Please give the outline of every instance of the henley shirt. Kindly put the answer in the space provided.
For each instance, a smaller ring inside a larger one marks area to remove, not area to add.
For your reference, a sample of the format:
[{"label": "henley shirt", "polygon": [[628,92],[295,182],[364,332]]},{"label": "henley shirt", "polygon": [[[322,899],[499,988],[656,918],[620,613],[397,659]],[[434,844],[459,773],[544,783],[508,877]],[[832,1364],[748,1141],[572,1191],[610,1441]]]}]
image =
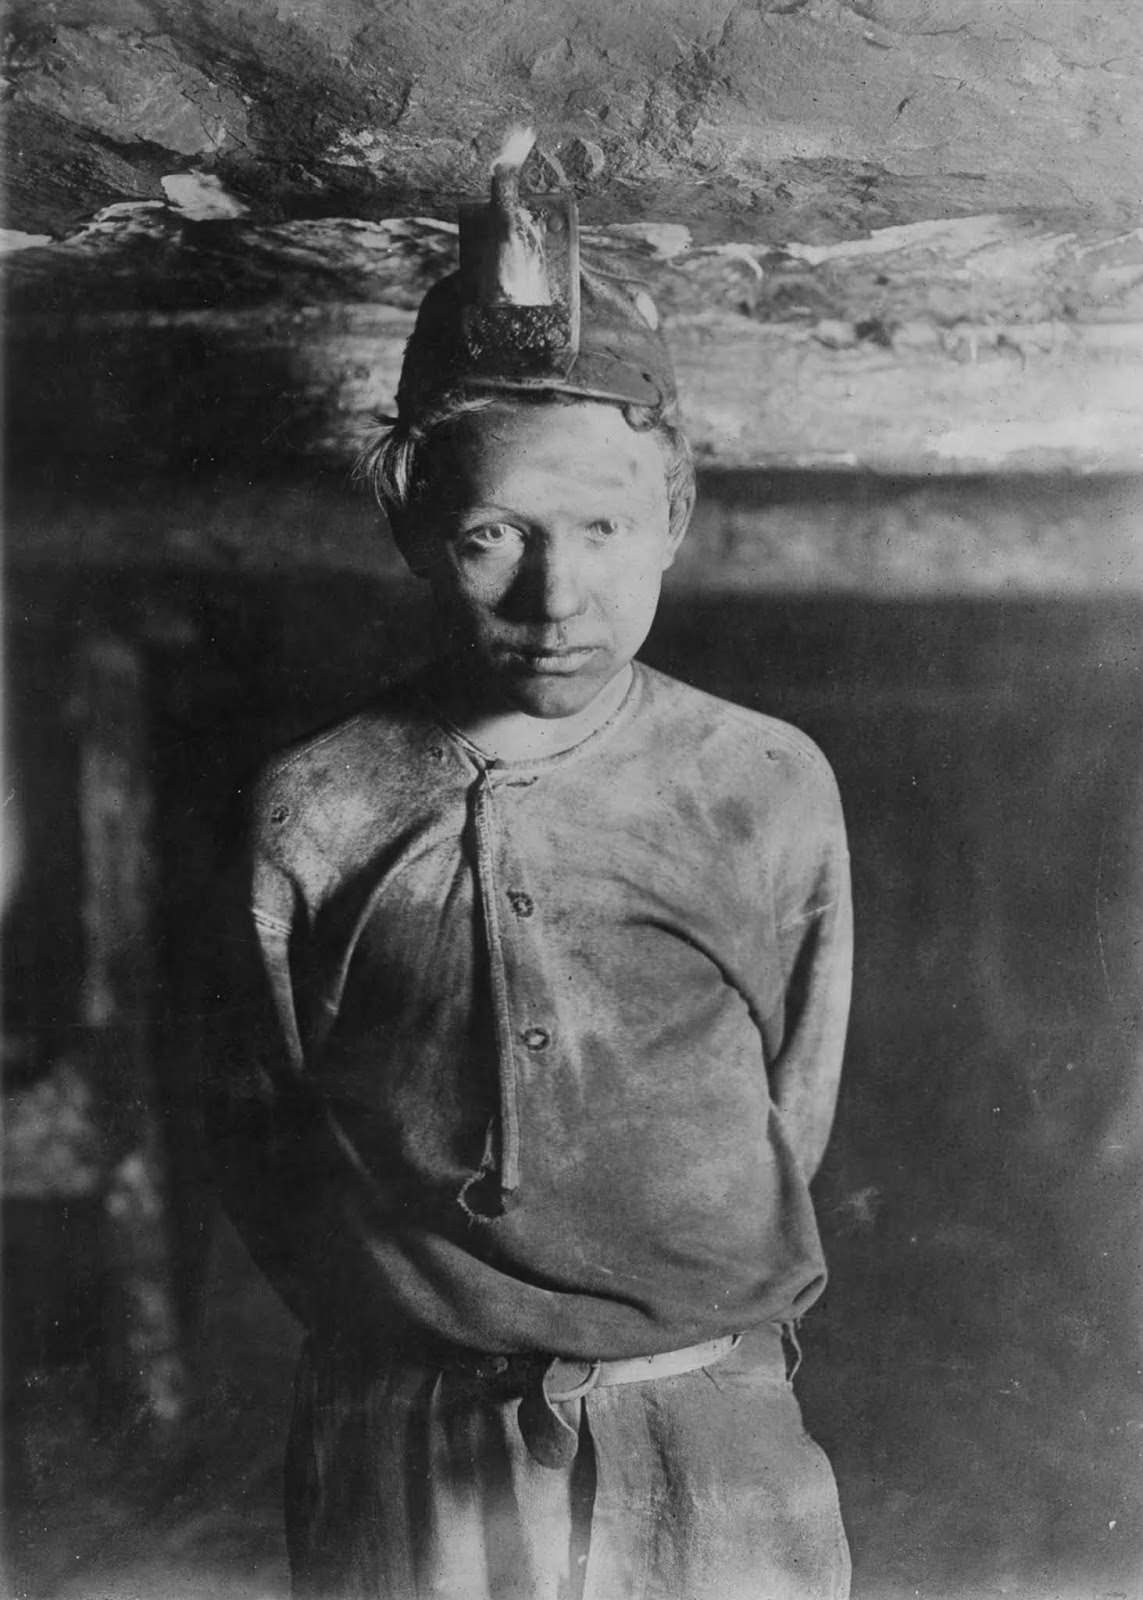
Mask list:
[{"label": "henley shirt", "polygon": [[257,1260],[311,1329],[374,1339],[436,1339],[488,1352],[545,1352],[592,1360],[650,1354],[800,1315],[820,1292],[826,1275],[807,1183],[787,1122],[796,1102],[832,1114],[848,1007],[852,938],[845,834],[836,786],[824,756],[799,730],[693,689],[637,663],[628,695],[610,721],[567,752],[526,762],[491,761],[435,714],[424,675],[389,688],[369,709],[275,761],[255,792],[243,912],[229,939],[228,1038],[213,1102],[223,1193]]}]

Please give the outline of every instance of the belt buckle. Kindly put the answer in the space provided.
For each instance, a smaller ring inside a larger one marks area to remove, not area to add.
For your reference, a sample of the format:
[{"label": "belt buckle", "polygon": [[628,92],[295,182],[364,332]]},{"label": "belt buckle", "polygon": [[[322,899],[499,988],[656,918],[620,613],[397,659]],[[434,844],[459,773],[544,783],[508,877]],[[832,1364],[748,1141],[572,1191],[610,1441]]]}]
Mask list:
[{"label": "belt buckle", "polygon": [[556,1357],[552,1360],[544,1370],[541,1379],[544,1394],[550,1403],[565,1403],[582,1398],[596,1388],[600,1379],[603,1363],[599,1360],[592,1362],[583,1361],[575,1364],[586,1366],[587,1372],[584,1379],[568,1388],[558,1390],[551,1387],[548,1381],[558,1363],[572,1364],[565,1358]]}]

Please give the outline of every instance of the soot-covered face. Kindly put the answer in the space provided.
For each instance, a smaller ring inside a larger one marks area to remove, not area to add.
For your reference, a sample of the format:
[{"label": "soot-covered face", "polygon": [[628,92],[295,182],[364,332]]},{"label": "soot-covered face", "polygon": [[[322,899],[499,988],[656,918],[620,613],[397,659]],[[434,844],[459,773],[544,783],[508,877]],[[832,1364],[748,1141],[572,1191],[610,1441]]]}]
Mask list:
[{"label": "soot-covered face", "polygon": [[429,489],[418,504],[401,544],[412,569],[427,580],[474,689],[489,711],[516,710],[541,718],[559,718],[583,711],[631,660],[646,638],[658,604],[663,573],[673,560],[683,529],[671,532],[664,446],[657,434],[633,430],[619,408],[600,402],[553,405],[503,403],[464,415],[431,445]]}]

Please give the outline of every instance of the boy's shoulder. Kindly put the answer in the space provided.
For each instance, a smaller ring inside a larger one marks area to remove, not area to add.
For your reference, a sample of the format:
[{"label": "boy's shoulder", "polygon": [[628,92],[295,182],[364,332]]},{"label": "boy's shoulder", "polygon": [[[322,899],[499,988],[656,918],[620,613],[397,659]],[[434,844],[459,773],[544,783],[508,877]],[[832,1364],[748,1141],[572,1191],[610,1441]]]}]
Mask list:
[{"label": "boy's shoulder", "polygon": [[[253,789],[251,821],[255,838],[277,856],[340,839],[348,850],[358,834],[372,834],[380,817],[396,819],[439,789],[447,737],[428,706],[419,674],[387,685],[368,706],[284,749],[265,766]],[[681,788],[755,797],[761,805],[797,813],[799,808],[837,810],[836,782],[823,752],[804,731],[776,717],[733,703],[640,663],[641,691],[638,715],[628,729],[635,757],[662,775],[665,763]]]},{"label": "boy's shoulder", "polygon": [[835,780],[829,762],[815,741],[801,729],[774,716],[727,700],[645,666],[641,668],[646,682],[651,716],[661,723],[662,738],[679,759],[699,760],[708,771],[714,761],[721,770],[745,776],[760,772],[772,780],[784,779],[796,785],[833,787]]},{"label": "boy's shoulder", "polygon": [[367,756],[379,743],[400,743],[424,727],[427,720],[424,706],[418,691],[418,679],[414,677],[393,680],[382,685],[378,693],[352,713],[299,738],[284,746],[269,758],[262,770],[262,780],[285,779],[292,774],[310,774],[336,763],[353,762]]},{"label": "boy's shoulder", "polygon": [[417,679],[404,679],[388,685],[364,708],[285,747],[265,764],[252,789],[252,819],[255,833],[286,835],[325,821],[347,824],[363,808],[374,814],[378,802],[398,786],[411,765],[431,765],[434,751],[440,748],[440,732],[426,710],[417,691]]}]

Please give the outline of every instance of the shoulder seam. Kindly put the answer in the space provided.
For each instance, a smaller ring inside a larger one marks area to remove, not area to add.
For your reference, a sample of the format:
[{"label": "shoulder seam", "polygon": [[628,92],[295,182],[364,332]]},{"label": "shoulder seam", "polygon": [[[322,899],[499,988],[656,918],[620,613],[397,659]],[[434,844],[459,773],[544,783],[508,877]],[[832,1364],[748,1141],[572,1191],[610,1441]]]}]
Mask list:
[{"label": "shoulder seam", "polygon": [[308,755],[324,747],[338,738],[345,735],[358,724],[365,720],[366,712],[359,712],[321,733],[311,736],[292,749],[280,754],[271,760],[263,770],[258,787],[265,787],[294,767]]},{"label": "shoulder seam", "polygon": [[834,780],[833,770],[827,757],[810,735],[796,725],[763,711],[753,709],[682,681],[641,662],[645,671],[666,684],[686,691],[698,698],[713,702],[733,721],[750,729],[755,736],[781,742],[795,755],[803,757],[824,775]]}]

